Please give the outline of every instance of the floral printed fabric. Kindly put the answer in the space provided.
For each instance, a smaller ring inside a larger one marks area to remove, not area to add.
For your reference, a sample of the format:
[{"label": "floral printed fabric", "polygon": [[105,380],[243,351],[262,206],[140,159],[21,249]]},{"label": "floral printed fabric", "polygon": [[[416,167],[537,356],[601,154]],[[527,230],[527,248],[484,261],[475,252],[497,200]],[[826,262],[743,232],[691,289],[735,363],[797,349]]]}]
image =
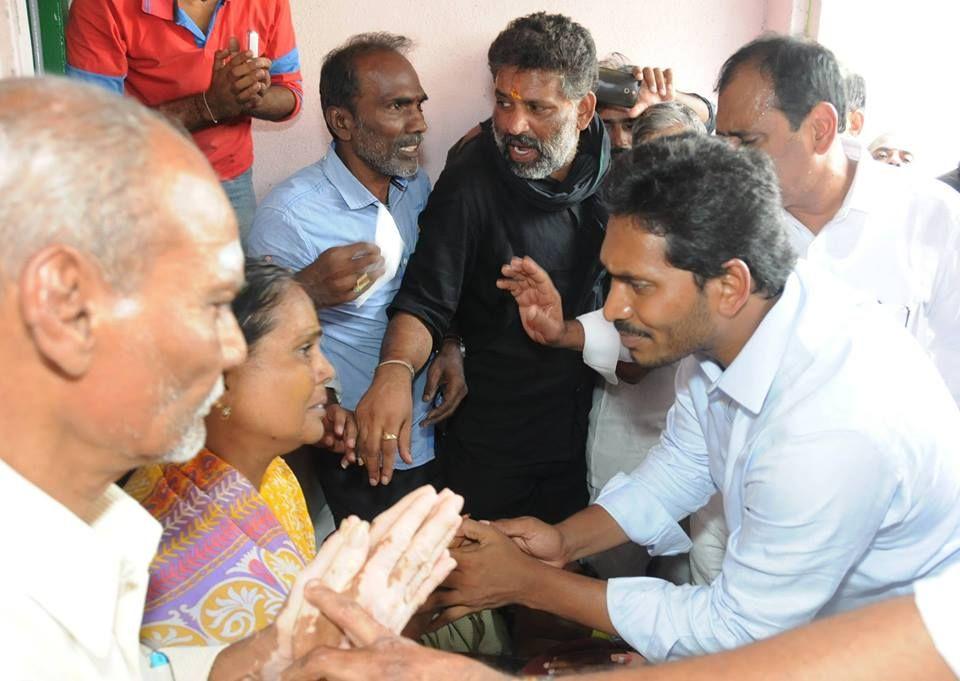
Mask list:
[{"label": "floral printed fabric", "polygon": [[277,617],[294,579],[315,553],[313,530],[301,490],[292,472],[280,458],[275,459],[266,471],[260,491],[231,466],[206,449],[186,464],[151,466],[137,471],[125,487],[163,526],[163,535],[152,565],[140,640],[154,647],[182,645],[215,645],[239,640],[270,624]]}]

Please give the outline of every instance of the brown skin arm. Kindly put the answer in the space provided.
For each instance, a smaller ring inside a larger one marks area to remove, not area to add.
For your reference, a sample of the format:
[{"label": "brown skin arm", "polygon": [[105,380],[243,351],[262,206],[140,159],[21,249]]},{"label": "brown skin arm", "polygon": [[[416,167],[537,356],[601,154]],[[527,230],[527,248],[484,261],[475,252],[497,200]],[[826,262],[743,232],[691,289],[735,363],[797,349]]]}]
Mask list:
[{"label": "brown skin arm", "polygon": [[155,107],[159,112],[183,125],[189,131],[194,131],[214,125],[213,121],[202,100],[201,93],[191,95],[166,102]]},{"label": "brown skin arm", "polygon": [[[411,463],[410,445],[412,425],[412,378],[408,369],[401,364],[388,364],[377,369],[372,383],[358,404],[355,413],[358,428],[357,453],[364,460],[371,485],[389,484],[393,472],[395,459],[399,455],[404,461]],[[402,360],[418,371],[425,364],[431,352],[433,343],[431,334],[420,320],[410,314],[398,313],[390,321],[381,348],[381,361]],[[395,436],[385,440],[383,434]]]},{"label": "brown skin arm", "polygon": [[241,115],[247,115],[267,120],[281,120],[290,114],[296,106],[296,95],[288,88],[271,85],[269,70],[272,62],[264,57],[255,57],[251,52],[240,52],[236,38],[231,38],[229,49],[216,51],[210,85],[205,93],[198,93],[159,104],[155,108],[166,116],[177,121],[191,132],[226,121]]},{"label": "brown skin arm", "polygon": [[452,415],[467,394],[468,390],[464,376],[463,359],[458,338],[449,338],[444,340],[438,353],[430,365],[422,399],[426,402],[431,402],[439,390],[443,396],[443,402],[428,413],[420,427],[425,427],[443,421]]},{"label": "brown skin arm", "polygon": [[244,679],[246,674],[255,674],[250,678],[257,678],[256,673],[277,649],[276,630],[271,626],[225,648],[216,658],[208,677],[209,681],[235,681],[239,679]]},{"label": "brown skin arm", "polygon": [[295,109],[297,97],[290,89],[282,86],[270,85],[263,95],[257,106],[249,110],[249,114],[255,118],[272,121],[279,121],[285,119]]},{"label": "brown skin arm", "polygon": [[936,650],[911,597],[903,597],[860,610],[823,620],[764,641],[735,650],[655,667],[578,677],[584,681],[709,681],[770,681],[829,681],[837,678],[846,681],[891,681],[907,679],[923,679],[927,681],[948,681],[956,678]]},{"label": "brown skin arm", "polygon": [[635,118],[651,105],[668,101],[677,101],[691,108],[706,125],[709,121],[710,113],[704,102],[696,96],[676,91],[674,86],[672,69],[668,68],[664,69],[657,67],[634,67],[633,74],[637,81],[642,84],[637,104],[630,111],[630,118]]},{"label": "brown skin arm", "polygon": [[592,578],[560,569],[544,566],[539,575],[538,586],[524,594],[519,600],[520,604],[533,609],[549,612],[565,619],[573,621],[593,629],[612,634],[616,633],[606,606],[606,581]]},{"label": "brown skin arm", "polygon": [[569,562],[593,555],[628,542],[628,537],[610,514],[599,505],[594,504],[556,525],[563,538],[565,560]]},{"label": "brown skin arm", "polygon": [[[584,681],[800,681],[901,681],[905,679],[923,679],[927,681],[953,681],[955,677],[937,652],[911,597],[904,597],[817,622],[770,639],[731,651],[653,667],[634,668],[572,677]],[[322,676],[330,681],[350,681],[374,678],[396,681],[430,681],[453,678],[463,681],[507,681],[510,677],[464,657],[423,648],[403,639],[371,635],[372,641],[367,646],[353,650],[315,649],[309,662],[309,674],[291,674],[290,679],[308,679]],[[320,609],[346,630],[363,626],[363,613],[346,611],[346,598],[332,593]]]},{"label": "brown skin arm", "polygon": [[514,603],[549,612],[592,628],[613,633],[613,627],[606,606],[606,582],[578,575],[542,562],[530,554],[530,550],[556,557],[558,545],[549,525],[544,525],[546,537],[540,542],[528,532],[527,537],[518,541],[516,536],[510,537],[495,526],[464,519],[459,532],[468,541],[451,552],[458,564],[444,584],[445,590],[438,591],[428,600],[427,609],[444,609],[437,625],[464,615],[464,610],[472,612]]}]

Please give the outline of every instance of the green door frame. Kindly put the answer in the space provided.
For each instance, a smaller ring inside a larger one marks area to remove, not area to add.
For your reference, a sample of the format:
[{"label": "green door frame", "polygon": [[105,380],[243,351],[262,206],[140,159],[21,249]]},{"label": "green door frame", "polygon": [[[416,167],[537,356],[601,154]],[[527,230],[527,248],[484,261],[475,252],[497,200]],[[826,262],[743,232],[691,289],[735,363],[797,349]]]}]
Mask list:
[{"label": "green door frame", "polygon": [[29,18],[32,38],[34,42],[34,65],[37,73],[64,74],[66,69],[66,52],[65,27],[68,14],[69,0],[27,0]]}]

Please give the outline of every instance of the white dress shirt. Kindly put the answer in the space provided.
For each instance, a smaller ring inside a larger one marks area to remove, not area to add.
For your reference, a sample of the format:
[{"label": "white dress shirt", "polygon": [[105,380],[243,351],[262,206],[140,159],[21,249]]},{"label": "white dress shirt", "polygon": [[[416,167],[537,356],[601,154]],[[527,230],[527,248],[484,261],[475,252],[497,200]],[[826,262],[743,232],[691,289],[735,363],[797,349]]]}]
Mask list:
[{"label": "white dress shirt", "polygon": [[915,602],[925,626],[934,643],[935,647],[956,676],[960,679],[960,629],[957,625],[957,605],[960,601],[960,566],[956,565],[938,575],[915,583]]},{"label": "white dress shirt", "polygon": [[141,647],[138,639],[149,576],[148,569],[161,537],[161,526],[148,512],[116,486],[111,486],[97,503],[97,516],[91,525],[85,522],[0,460],[0,515],[3,525],[4,556],[0,563],[0,582],[5,590],[0,615],[0,642],[2,678],[14,681],[129,681],[133,679],[173,679],[180,681],[206,679],[221,647],[165,649],[159,658],[170,662],[158,664],[158,657]]},{"label": "white dress shirt", "polygon": [[631,475],[620,474],[607,485],[598,500],[635,543],[647,546],[654,555],[683,552],[691,543],[676,522],[705,504],[714,492],[722,491],[724,513],[730,533],[721,575],[709,586],[676,586],[650,577],[609,580],[606,603],[616,631],[642,654],[654,661],[727,649],[807,623],[813,618],[912,591],[912,583],[960,559],[960,414],[937,370],[910,336],[881,313],[874,303],[861,299],[827,273],[800,262],[780,298],[727,369],[696,355],[680,362],[676,399],[660,442]]},{"label": "white dress shirt", "polygon": [[945,380],[956,402],[960,405],[960,195],[942,182],[916,174],[911,170],[872,161],[858,142],[844,139],[844,149],[850,159],[857,162],[852,184],[837,214],[815,235],[788,212],[783,212],[792,243],[798,255],[830,271],[838,278],[880,302],[887,313],[910,332],[930,354]]},{"label": "white dress shirt", "polygon": [[[947,185],[905,169],[874,162],[857,140],[842,140],[847,157],[856,162],[854,178],[839,211],[816,235],[786,211],[782,212],[794,248],[799,255],[833,273],[839,279],[881,303],[885,312],[914,336],[933,359],[956,401],[960,405],[960,195]],[[691,519],[691,527],[698,530],[690,555],[696,583],[710,583],[718,574],[724,554],[716,540],[725,534],[723,519],[712,510],[720,506],[718,499]],[[628,353],[619,346],[614,326],[604,320],[600,310],[578,317],[584,329],[584,361],[614,384],[617,359],[630,362]]]}]

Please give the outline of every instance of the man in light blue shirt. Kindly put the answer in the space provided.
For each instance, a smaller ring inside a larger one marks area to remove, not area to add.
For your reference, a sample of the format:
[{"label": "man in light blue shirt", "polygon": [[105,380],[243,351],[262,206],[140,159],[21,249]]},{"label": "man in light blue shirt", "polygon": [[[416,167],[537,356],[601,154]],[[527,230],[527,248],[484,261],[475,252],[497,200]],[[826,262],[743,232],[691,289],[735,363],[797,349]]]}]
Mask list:
[{"label": "man in light blue shirt", "polygon": [[[426,126],[421,107],[426,98],[413,68],[403,55],[410,45],[406,38],[384,34],[362,34],[326,56],[321,76],[321,97],[326,123],[334,138],[326,157],[277,185],[259,207],[247,245],[249,256],[269,256],[274,262],[298,271],[298,278],[315,301],[324,329],[322,348],[335,367],[342,388],[341,403],[351,411],[367,389],[378,367],[381,342],[387,326],[386,310],[400,284],[408,260],[417,245],[419,215],[431,190],[428,176],[419,169],[418,152]],[[342,471],[333,455],[316,462],[324,494],[336,519],[353,513],[369,520],[412,489],[435,480],[433,420],[428,420],[432,402],[415,398],[410,450],[389,487],[357,467]],[[436,377],[427,368],[413,384],[414,398],[434,393]],[[455,405],[448,380],[444,406],[447,414]],[[455,365],[459,360],[459,347],[448,353]]]},{"label": "man in light blue shirt", "polygon": [[[439,606],[488,607],[510,600],[620,635],[647,658],[658,661],[728,649],[808,623],[815,618],[911,592],[915,581],[934,576],[960,561],[960,414],[943,379],[920,345],[875,304],[808,262],[797,265],[782,218],[776,175],[768,157],[755,150],[735,150],[719,140],[685,135],[638,146],[615,170],[605,195],[612,214],[600,256],[612,279],[604,310],[636,363],[649,369],[681,359],[676,398],[660,441],[636,470],[611,479],[594,505],[552,527],[529,517],[487,525],[466,521],[462,532],[475,543],[452,552],[459,566],[435,601]],[[555,567],[633,540],[655,555],[683,553],[691,543],[677,522],[705,504],[716,491],[722,492],[724,514],[730,530],[722,573],[708,586],[678,586],[646,576],[596,581]],[[501,282],[524,305],[555,311],[553,323],[564,324],[558,297],[512,262],[513,276]]]}]

